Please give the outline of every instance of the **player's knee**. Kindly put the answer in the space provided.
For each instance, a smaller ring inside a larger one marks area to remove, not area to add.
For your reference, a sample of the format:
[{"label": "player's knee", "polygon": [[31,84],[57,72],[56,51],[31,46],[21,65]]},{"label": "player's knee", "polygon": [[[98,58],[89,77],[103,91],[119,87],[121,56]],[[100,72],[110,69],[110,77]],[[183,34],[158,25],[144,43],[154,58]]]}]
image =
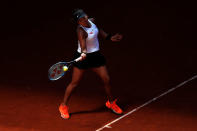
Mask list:
[{"label": "player's knee", "polygon": [[103,79],[103,83],[106,85],[108,85],[110,82],[110,78],[108,77],[104,77]]},{"label": "player's knee", "polygon": [[78,82],[74,82],[74,81],[70,83],[70,86],[75,87],[78,85]]}]

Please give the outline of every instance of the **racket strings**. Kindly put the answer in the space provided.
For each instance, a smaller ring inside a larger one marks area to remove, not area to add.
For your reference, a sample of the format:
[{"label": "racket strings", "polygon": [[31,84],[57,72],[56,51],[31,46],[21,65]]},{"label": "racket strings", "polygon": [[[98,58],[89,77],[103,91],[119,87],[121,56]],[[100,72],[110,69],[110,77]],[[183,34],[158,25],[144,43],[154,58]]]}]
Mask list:
[{"label": "racket strings", "polygon": [[[74,59],[73,61],[67,62],[59,62],[55,64],[49,69],[48,76],[50,80],[56,80],[62,77],[65,73],[65,71],[66,73],[68,69],[72,64],[76,62]],[[67,69],[67,70],[64,70],[65,66]]]}]

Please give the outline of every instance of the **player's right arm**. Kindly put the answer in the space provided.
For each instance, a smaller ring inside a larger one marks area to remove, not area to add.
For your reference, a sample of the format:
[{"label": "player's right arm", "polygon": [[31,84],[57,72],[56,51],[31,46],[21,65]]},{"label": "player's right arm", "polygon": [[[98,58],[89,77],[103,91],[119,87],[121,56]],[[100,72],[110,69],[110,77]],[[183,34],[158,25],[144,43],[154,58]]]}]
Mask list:
[{"label": "player's right arm", "polygon": [[80,43],[81,51],[82,52],[81,55],[83,61],[86,57],[87,50],[86,45],[86,43],[87,33],[80,27],[77,28],[77,33],[78,39]]}]

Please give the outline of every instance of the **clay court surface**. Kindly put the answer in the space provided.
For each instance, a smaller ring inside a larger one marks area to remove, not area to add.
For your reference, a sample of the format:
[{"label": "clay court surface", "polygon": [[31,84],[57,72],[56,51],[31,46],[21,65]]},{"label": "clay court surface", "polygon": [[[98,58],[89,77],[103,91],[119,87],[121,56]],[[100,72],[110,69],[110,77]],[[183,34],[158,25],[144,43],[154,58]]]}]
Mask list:
[{"label": "clay court surface", "polygon": [[[0,114],[0,130],[5,131],[56,131],[54,130],[63,131],[67,130],[72,131],[94,131],[102,127],[121,116],[114,114],[104,106],[106,99],[101,82],[94,73],[87,71],[85,76],[79,87],[74,93],[69,103],[71,116],[69,120],[62,119],[58,111],[58,107],[63,97],[65,86],[70,79],[71,71],[62,79],[55,82],[51,82],[47,80],[47,74],[46,78],[36,77],[38,78],[31,77],[31,79],[37,79],[37,82],[33,82],[29,80],[29,82],[20,81],[20,80],[10,82],[6,80],[1,84],[0,101],[1,105]],[[197,98],[196,93],[197,80],[195,79],[186,83],[175,90],[156,100],[114,123],[110,125],[113,128],[105,128],[102,130],[117,131],[125,130],[140,131],[193,131],[197,129],[196,123],[197,121],[196,112],[197,106],[195,102]],[[131,80],[131,84],[127,85],[130,81],[125,82],[124,88],[119,85],[114,86],[114,93],[120,97],[118,103],[123,109],[125,114],[142,105],[148,101],[196,75],[191,73],[192,74],[178,73],[180,75],[172,74],[167,77],[163,76],[159,77],[152,75],[148,78],[146,75],[141,77],[144,82],[137,76]],[[89,80],[94,82],[90,84],[86,84]],[[18,75],[18,77],[23,77],[23,75]],[[120,84],[118,81],[114,83]]]},{"label": "clay court surface", "polygon": [[[0,41],[0,106],[0,131],[99,131],[102,129],[104,131],[197,131],[197,106],[196,102],[197,98],[197,80],[195,76],[197,75],[197,61],[196,40],[194,32],[196,13],[195,2],[189,1],[173,0],[159,0],[155,1],[151,0],[144,0],[123,2],[99,1],[92,7],[92,1],[86,2],[82,1],[78,2],[61,0],[57,1],[40,1],[23,0],[15,2],[9,2],[5,1],[0,9],[1,16]],[[58,109],[59,105],[62,101],[66,87],[71,80],[72,68],[69,71],[62,79],[52,82],[48,80],[48,70],[50,66],[59,61],[69,61],[73,58],[73,54],[76,50],[77,46],[76,27],[69,21],[72,8],[83,8],[90,16],[95,18],[97,23],[108,33],[119,33],[123,35],[122,41],[118,43],[114,43],[105,40],[99,37],[101,51],[104,55],[107,61],[107,66],[111,81],[113,94],[118,98],[118,104],[124,111],[124,115],[132,111],[132,113],[120,119],[122,115],[115,115],[104,106],[107,101],[101,80],[91,71],[86,72],[80,84],[71,97],[69,104],[69,110],[72,117],[68,120],[61,119]],[[181,84],[183,85],[169,93],[168,91]],[[157,97],[166,92],[162,97]],[[186,81],[194,77],[191,81]],[[112,122],[108,127],[106,125]]]}]

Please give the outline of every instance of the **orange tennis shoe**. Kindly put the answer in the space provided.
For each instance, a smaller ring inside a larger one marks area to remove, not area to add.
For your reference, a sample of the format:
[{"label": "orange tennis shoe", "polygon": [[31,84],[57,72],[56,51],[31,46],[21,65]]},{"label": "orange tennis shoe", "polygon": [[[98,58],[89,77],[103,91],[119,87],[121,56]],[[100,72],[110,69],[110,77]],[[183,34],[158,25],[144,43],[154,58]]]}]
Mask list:
[{"label": "orange tennis shoe", "polygon": [[62,118],[67,119],[71,116],[69,116],[68,107],[66,105],[62,105],[62,103],[59,107],[59,110]]},{"label": "orange tennis shoe", "polygon": [[123,112],[121,108],[116,104],[117,99],[112,102],[109,102],[109,99],[106,103],[106,107],[110,109],[115,113],[118,114],[122,114]]}]

